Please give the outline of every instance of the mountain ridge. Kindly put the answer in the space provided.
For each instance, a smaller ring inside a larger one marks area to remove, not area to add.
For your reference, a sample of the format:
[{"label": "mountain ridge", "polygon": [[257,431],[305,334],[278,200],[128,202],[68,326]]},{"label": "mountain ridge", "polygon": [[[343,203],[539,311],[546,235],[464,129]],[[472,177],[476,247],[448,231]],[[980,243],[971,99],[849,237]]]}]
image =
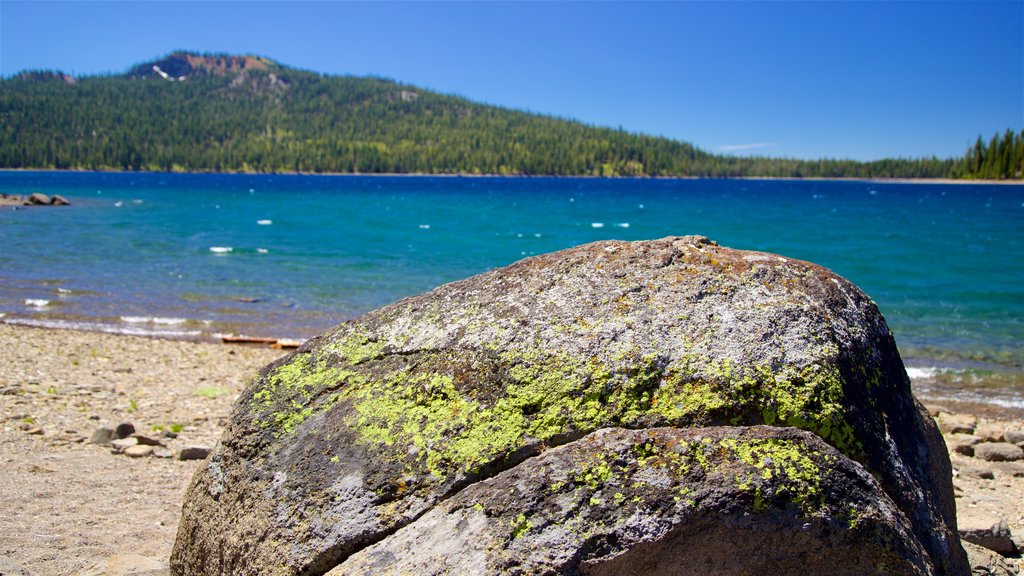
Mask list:
[{"label": "mountain ridge", "polygon": [[586,124],[581,121],[490,105],[381,77],[328,75],[284,65],[268,57],[250,54],[202,53],[181,50],[132,66],[119,75],[73,77],[57,71],[26,71],[0,83],[0,168],[15,168],[225,172],[406,173],[580,176],[718,177],[891,177],[910,178],[955,176],[961,162],[949,158],[889,159],[872,162],[827,159],[807,160],[714,155],[686,142]]}]

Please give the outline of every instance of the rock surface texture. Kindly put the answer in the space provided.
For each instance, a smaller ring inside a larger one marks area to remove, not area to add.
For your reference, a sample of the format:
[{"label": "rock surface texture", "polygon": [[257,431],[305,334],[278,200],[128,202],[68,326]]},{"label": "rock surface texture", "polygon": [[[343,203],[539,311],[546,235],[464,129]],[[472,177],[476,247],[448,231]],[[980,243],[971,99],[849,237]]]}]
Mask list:
[{"label": "rock surface texture", "polygon": [[659,574],[720,574],[970,574],[970,568],[957,536],[949,459],[937,427],[914,398],[891,334],[873,302],[852,284],[819,266],[774,255],[725,249],[702,237],[679,237],[646,242],[602,242],[528,259],[397,303],[338,326],[264,369],[240,396],[225,434],[189,487],[170,567],[174,574],[516,573]]}]

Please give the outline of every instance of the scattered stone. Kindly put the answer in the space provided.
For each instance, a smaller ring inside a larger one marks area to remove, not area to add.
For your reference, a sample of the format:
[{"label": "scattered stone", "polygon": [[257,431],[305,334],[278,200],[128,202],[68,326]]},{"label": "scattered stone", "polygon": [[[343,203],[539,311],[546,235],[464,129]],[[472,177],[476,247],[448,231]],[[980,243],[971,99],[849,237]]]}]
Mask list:
[{"label": "scattered stone", "polygon": [[31,435],[44,435],[44,431],[42,428],[38,427],[32,427],[26,430],[26,434]]},{"label": "scattered stone", "polygon": [[1000,475],[1018,478],[1024,477],[1024,462],[1015,461],[1013,462],[994,462],[992,465],[996,471],[1000,473]]},{"label": "scattered stone", "polygon": [[169,439],[176,439],[178,436],[178,434],[170,430],[163,430],[162,432],[162,436]]},{"label": "scattered stone", "polygon": [[66,206],[71,204],[69,200],[64,197],[60,195],[54,195],[51,199],[51,205],[58,206]]},{"label": "scattered stone", "polygon": [[1006,521],[987,513],[971,508],[962,511],[958,518],[958,529],[961,539],[978,545],[1003,555],[1009,555],[1015,553],[1016,547],[1011,538],[1011,533]]},{"label": "scattered stone", "polygon": [[1010,443],[1018,445],[1024,443],[1024,431],[1012,429],[1007,429],[1005,432],[1005,440]]},{"label": "scattered stone", "polygon": [[47,205],[51,204],[51,200],[49,196],[38,192],[36,192],[29,195],[28,199],[28,203],[32,205]]},{"label": "scattered stone", "polygon": [[925,404],[924,406],[926,410],[933,418],[937,417],[939,413],[946,412],[950,412],[947,408],[943,406],[934,404]]},{"label": "scattered stone", "polygon": [[981,438],[974,435],[960,433],[956,433],[950,435],[946,440],[947,446],[950,452],[968,456],[974,456],[974,446],[981,442]]},{"label": "scattered stone", "polygon": [[159,447],[155,447],[153,451],[153,457],[160,458],[164,459],[168,458],[172,458],[174,454],[173,451],[165,447],[161,446]]},{"label": "scattered stone", "polygon": [[974,434],[986,442],[1004,442],[1005,438],[1005,430],[1001,425],[989,422],[978,424],[975,430]]},{"label": "scattered stone", "polygon": [[938,415],[936,420],[941,431],[946,434],[964,433],[965,434],[973,434],[978,421],[976,416],[968,414],[954,414],[943,412]]},{"label": "scattered stone", "polygon": [[117,439],[110,442],[116,452],[122,452],[128,448],[134,446],[138,445],[138,441],[134,437]]},{"label": "scattered stone", "polygon": [[134,437],[140,445],[155,446],[164,446],[163,442],[156,438],[144,435],[136,434],[135,433]]},{"label": "scattered stone", "polygon": [[210,452],[210,448],[195,446],[187,446],[178,451],[176,458],[181,461],[192,460],[202,460],[207,458]]},{"label": "scattered stone", "polygon": [[971,566],[972,576],[1018,576],[1018,569],[1011,563],[998,554],[986,548],[963,540],[962,545],[967,554]]},{"label": "scattered stone", "polygon": [[966,466],[959,470],[960,476],[991,480],[995,478],[993,471],[991,469],[972,466]]},{"label": "scattered stone", "polygon": [[127,438],[135,433],[135,426],[131,423],[121,423],[116,427],[115,432],[115,437],[121,439]]},{"label": "scattered stone", "polygon": [[99,562],[77,576],[169,576],[169,569],[165,562],[153,558],[132,554],[119,554]]},{"label": "scattered stone", "polygon": [[155,448],[151,445],[136,445],[134,446],[130,446],[124,449],[123,454],[133,458],[149,457],[153,452]]},{"label": "scattered stone", "polygon": [[1024,460],[1024,449],[1012,444],[1005,442],[988,442],[986,443],[980,443],[974,446],[975,456],[980,459],[993,462]]},{"label": "scattered stone", "polygon": [[100,427],[94,431],[90,439],[90,443],[101,445],[109,445],[116,437],[115,430],[108,427]]}]

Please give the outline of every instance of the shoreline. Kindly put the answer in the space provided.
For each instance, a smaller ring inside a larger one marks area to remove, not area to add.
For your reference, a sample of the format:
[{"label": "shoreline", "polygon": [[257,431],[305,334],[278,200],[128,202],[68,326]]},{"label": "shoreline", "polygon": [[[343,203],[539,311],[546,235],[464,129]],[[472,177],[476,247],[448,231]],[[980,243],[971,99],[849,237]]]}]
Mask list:
[{"label": "shoreline", "polygon": [[[186,447],[214,448],[239,395],[255,371],[284,355],[283,351],[257,346],[214,344],[0,324],[0,442],[6,449],[0,452],[0,498],[12,513],[0,516],[0,572],[22,567],[38,576],[111,573],[96,566],[131,566],[118,573],[164,574],[177,532],[185,490],[204,461],[178,458]],[[1017,539],[1024,533],[1024,462],[989,462],[965,454],[964,446],[1004,430],[1024,431],[1024,418],[1008,419],[965,411],[948,403],[924,400],[942,429],[954,468],[953,479],[960,530],[977,525],[983,529],[1002,519]],[[129,439],[148,438],[161,444],[143,455],[92,440],[97,430],[130,423],[136,432]],[[966,421],[977,436],[960,434]],[[1019,557],[1005,560],[1023,566]]]},{"label": "shoreline", "polygon": [[[954,409],[994,418],[1024,419],[1024,389],[1020,387],[1024,377],[1018,371],[990,372],[988,378],[979,377],[977,371],[938,367],[915,357],[911,362],[903,361],[916,396],[923,402],[946,405]],[[269,334],[264,336],[247,334],[194,331],[168,331],[132,329],[130,324],[119,330],[116,325],[109,325],[109,329],[101,329],[108,325],[76,322],[60,325],[45,322],[35,323],[19,318],[6,318],[0,314],[0,328],[9,327],[16,330],[72,332],[87,338],[91,335],[103,337],[162,341],[215,346],[256,348],[286,353],[300,346],[308,339]]]},{"label": "shoreline", "polygon": [[721,177],[699,176],[617,176],[569,175],[524,175],[457,173],[362,173],[340,172],[295,172],[291,171],[257,172],[231,171],[226,172],[210,171],[177,171],[119,170],[20,168],[0,168],[0,173],[64,173],[121,174],[206,175],[271,176],[373,177],[400,178],[414,178],[418,177],[439,178],[547,179],[634,180],[697,180],[778,181],[866,182],[877,183],[908,184],[989,185],[1024,186],[1024,180],[997,180],[930,178],[855,178],[833,177],[784,177],[762,176]]}]

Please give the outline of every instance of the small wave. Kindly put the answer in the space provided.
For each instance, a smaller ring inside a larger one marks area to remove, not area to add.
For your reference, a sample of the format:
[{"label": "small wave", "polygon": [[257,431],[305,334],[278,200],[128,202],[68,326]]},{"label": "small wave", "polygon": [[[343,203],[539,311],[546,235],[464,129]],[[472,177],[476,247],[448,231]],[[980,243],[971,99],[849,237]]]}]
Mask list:
[{"label": "small wave", "polygon": [[115,325],[90,322],[50,319],[11,318],[3,321],[8,324],[57,329],[67,329],[134,336],[174,338],[192,338],[200,336],[201,332],[197,330],[168,330],[140,328],[132,326]]},{"label": "small wave", "polygon": [[616,226],[622,228],[629,228],[631,223],[625,222],[621,223],[617,223]]},{"label": "small wave", "polygon": [[269,250],[264,248],[257,248],[256,251],[260,254],[265,254],[269,252]]},{"label": "small wave", "polygon": [[184,324],[187,320],[183,318],[167,317],[154,317],[152,320],[153,323],[159,325],[177,325]]},{"label": "small wave", "polygon": [[419,229],[427,230],[430,229],[430,225],[428,224],[421,224],[417,227],[419,227]]},{"label": "small wave", "polygon": [[602,228],[606,225],[604,223],[600,222],[592,222],[591,225],[592,228]]},{"label": "small wave", "polygon": [[218,254],[224,254],[233,252],[233,247],[211,246],[208,251]]},{"label": "small wave", "polygon": [[262,219],[255,222],[259,225],[267,226],[273,224],[273,221],[269,219]]},{"label": "small wave", "polygon": [[154,319],[151,317],[123,316],[121,316],[120,319],[122,322],[131,323],[149,323]]},{"label": "small wave", "polygon": [[935,367],[907,367],[906,372],[909,378],[913,380],[933,378],[941,374],[949,372],[951,370]]},{"label": "small wave", "polygon": [[57,293],[63,295],[69,295],[73,293],[73,291],[69,289],[65,288],[57,288]]},{"label": "small wave", "polygon": [[24,302],[26,306],[36,307],[39,308],[46,307],[50,305],[50,301],[45,299],[26,299]]}]

